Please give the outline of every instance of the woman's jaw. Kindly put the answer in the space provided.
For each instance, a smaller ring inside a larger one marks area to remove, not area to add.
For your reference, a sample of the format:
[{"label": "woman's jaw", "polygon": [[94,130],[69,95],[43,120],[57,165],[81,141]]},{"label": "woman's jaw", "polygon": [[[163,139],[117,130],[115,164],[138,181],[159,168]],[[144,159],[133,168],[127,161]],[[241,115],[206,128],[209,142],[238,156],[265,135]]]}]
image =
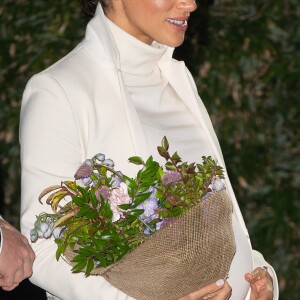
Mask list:
[{"label": "woman's jaw", "polygon": [[193,0],[117,0],[113,0],[112,5],[110,9],[106,11],[107,17],[118,26],[141,41],[150,45],[154,41],[172,47],[177,47],[183,43],[188,24],[189,14],[195,10],[197,6]]}]

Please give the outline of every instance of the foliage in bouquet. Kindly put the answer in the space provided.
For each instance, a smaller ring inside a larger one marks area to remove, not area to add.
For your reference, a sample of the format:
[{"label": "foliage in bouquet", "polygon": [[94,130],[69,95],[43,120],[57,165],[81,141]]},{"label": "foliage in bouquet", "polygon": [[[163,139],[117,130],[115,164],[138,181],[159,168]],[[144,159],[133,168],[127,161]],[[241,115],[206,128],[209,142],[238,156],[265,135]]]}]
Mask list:
[{"label": "foliage in bouquet", "polygon": [[56,254],[57,260],[69,247],[75,254],[73,272],[84,271],[87,277],[95,267],[106,267],[120,260],[127,253],[142,243],[159,229],[167,225],[190,208],[194,206],[214,191],[219,191],[224,188],[222,168],[210,157],[202,156],[202,164],[183,162],[177,152],[170,156],[169,149],[169,143],[164,136],[161,146],[157,147],[159,154],[167,160],[163,167],[150,156],[145,162],[140,156],[129,157],[129,162],[141,166],[135,178],[130,178],[121,172],[114,169],[114,162],[110,159],[105,159],[105,154],[97,154],[91,159],[87,159],[76,172],[74,181],[65,181],[60,184],[48,187],[39,195],[39,201],[49,193],[45,203],[51,205],[53,213],[44,212],[39,215],[31,232],[31,239],[34,243],[39,238],[49,238],[53,236],[58,246]]}]

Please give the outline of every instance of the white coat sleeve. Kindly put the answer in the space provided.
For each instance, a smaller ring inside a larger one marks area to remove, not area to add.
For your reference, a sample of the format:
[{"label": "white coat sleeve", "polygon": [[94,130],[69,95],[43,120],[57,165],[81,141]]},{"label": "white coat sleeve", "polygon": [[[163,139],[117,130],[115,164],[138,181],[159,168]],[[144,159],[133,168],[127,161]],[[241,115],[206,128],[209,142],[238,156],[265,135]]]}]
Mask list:
[{"label": "white coat sleeve", "polygon": [[[20,132],[22,178],[21,183],[22,187],[21,198],[21,231],[30,241],[30,231],[33,227],[37,215],[43,211],[52,212],[49,205],[41,205],[38,200],[38,196],[43,189],[51,185],[59,184],[64,180],[74,180],[73,174],[84,160],[84,147],[80,138],[79,127],[83,124],[77,124],[73,114],[71,106],[59,83],[53,78],[46,74],[40,74],[33,77],[27,85],[23,95],[21,111]],[[69,300],[102,300],[126,300],[133,299],[116,289],[103,278],[99,276],[91,276],[86,278],[83,273],[75,274],[71,272],[71,267],[61,258],[57,261],[55,257],[57,247],[53,239],[40,239],[31,245],[36,255],[33,267],[33,274],[30,281],[60,299]]]}]

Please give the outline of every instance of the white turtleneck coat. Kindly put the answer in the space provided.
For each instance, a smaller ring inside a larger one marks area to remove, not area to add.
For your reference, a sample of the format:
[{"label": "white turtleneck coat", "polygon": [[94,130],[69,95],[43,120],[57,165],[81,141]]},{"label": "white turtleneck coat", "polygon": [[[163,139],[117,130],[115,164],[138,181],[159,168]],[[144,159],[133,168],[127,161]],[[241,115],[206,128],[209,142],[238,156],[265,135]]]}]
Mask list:
[{"label": "white turtleneck coat", "polygon": [[[151,47],[137,40],[106,19],[99,4],[95,16],[88,24],[85,38],[71,53],[49,68],[31,78],[26,87],[22,100],[20,134],[22,174],[21,231],[29,238],[29,233],[33,226],[36,215],[51,208],[38,203],[38,195],[44,188],[64,180],[72,180],[74,173],[83,161],[100,152],[113,159],[117,168],[132,177],[137,171],[136,166],[128,164],[128,157],[136,155],[146,158],[151,154],[159,161],[156,148],[165,134],[168,138],[172,149],[180,154],[184,160],[191,162],[200,160],[203,155],[212,155],[225,170],[227,188],[233,204],[233,225],[237,248],[229,274],[229,282],[233,288],[232,300],[241,300],[249,297],[249,285],[243,278],[244,273],[250,271],[257,266],[268,265],[274,282],[274,299],[278,299],[278,286],[275,272],[259,253],[252,250],[247,230],[228,177],[219,144],[206,110],[198,94],[194,81],[183,63],[172,59],[173,49],[154,43]],[[65,261],[55,259],[56,245],[52,239],[36,241],[32,246],[36,254],[33,275],[30,280],[47,291],[49,297],[61,299],[103,299],[118,300],[133,299],[112,286],[101,277],[84,277],[83,273],[73,274]]]}]

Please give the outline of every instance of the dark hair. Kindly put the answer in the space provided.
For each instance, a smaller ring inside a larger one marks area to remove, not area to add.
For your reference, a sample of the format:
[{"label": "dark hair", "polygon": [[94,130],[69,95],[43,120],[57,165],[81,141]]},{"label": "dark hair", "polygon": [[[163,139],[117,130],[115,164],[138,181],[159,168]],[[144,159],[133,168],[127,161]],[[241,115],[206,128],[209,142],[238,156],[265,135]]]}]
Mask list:
[{"label": "dark hair", "polygon": [[84,15],[88,20],[92,18],[94,18],[93,17],[95,13],[98,2],[100,3],[104,11],[107,9],[108,9],[109,4],[109,0],[80,0],[82,11]]}]

